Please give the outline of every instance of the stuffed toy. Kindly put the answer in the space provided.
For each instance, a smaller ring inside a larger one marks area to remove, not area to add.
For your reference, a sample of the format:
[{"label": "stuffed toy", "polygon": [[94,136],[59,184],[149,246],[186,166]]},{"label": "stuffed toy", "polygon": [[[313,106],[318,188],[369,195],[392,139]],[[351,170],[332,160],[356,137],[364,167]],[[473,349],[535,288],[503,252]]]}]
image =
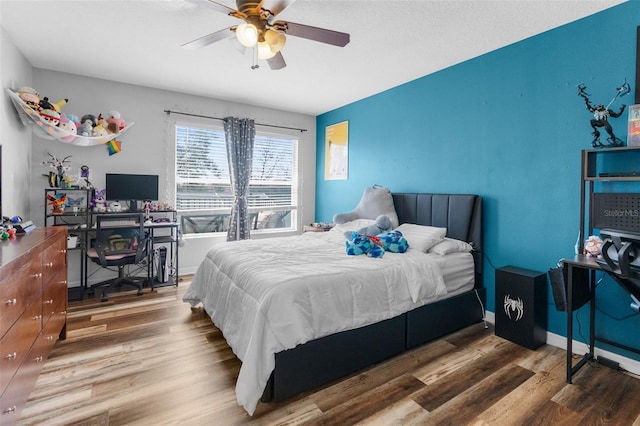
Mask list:
[{"label": "stuffed toy", "polygon": [[392,196],[389,189],[376,185],[371,187],[366,188],[360,201],[353,211],[334,215],[333,222],[337,224],[341,224],[358,219],[375,219],[382,214],[387,215],[391,222],[391,228],[398,227],[398,220],[394,205]]},{"label": "stuffed toy", "polygon": [[56,111],[52,109],[43,109],[41,110],[40,111],[40,115],[44,121],[52,126],[56,126],[57,127],[60,121],[60,114]]},{"label": "stuffed toy", "polygon": [[47,194],[47,199],[52,207],[51,214],[64,214],[65,208],[65,204],[67,199],[67,195],[65,193],[61,193],[54,196]]},{"label": "stuffed toy", "polygon": [[77,132],[78,135],[87,137],[91,137],[93,133],[93,128],[96,126],[97,122],[95,115],[90,114],[86,114],[81,117],[80,122]]},{"label": "stuffed toy", "polygon": [[114,201],[109,204],[109,208],[108,211],[113,212],[122,212],[123,210],[123,208],[120,202],[118,201]]},{"label": "stuffed toy", "polygon": [[31,109],[35,111],[39,110],[40,98],[38,92],[34,89],[30,87],[22,87],[18,89],[18,95]]},{"label": "stuffed toy", "polygon": [[598,257],[601,253],[601,249],[603,242],[601,238],[593,235],[588,237],[588,238],[585,242],[584,250],[585,254],[594,257]]},{"label": "stuffed toy", "polygon": [[107,205],[105,197],[106,195],[106,189],[101,190],[95,190],[94,196],[91,205],[93,212],[107,212]]},{"label": "stuffed toy", "polygon": [[68,103],[68,99],[66,98],[64,99],[63,99],[54,104],[52,104],[54,110],[55,110],[60,113],[61,113],[61,108]]},{"label": "stuffed toy", "polygon": [[[374,224],[367,227],[364,227],[354,232],[362,235],[371,236],[376,236],[392,229],[391,220],[387,215],[379,215],[376,219]],[[344,234],[347,239],[351,238],[352,231],[346,231]]]},{"label": "stuffed toy", "polygon": [[60,114],[60,121],[58,125],[59,128],[68,133],[68,136],[63,136],[59,138],[66,142],[71,142],[76,138],[77,130],[75,123],[69,119],[67,115],[63,114]]},{"label": "stuffed toy", "polygon": [[108,132],[106,128],[100,124],[97,124],[92,130],[92,134],[90,134],[94,137],[103,137],[108,135]]},{"label": "stuffed toy", "polygon": [[379,243],[384,250],[395,253],[402,253],[406,252],[409,247],[408,241],[406,240],[401,232],[397,230],[386,232],[377,236]]},{"label": "stuffed toy", "polygon": [[346,241],[346,251],[347,255],[360,255],[364,254],[369,257],[376,258],[382,257],[385,251],[389,251],[395,253],[405,253],[409,247],[408,243],[400,231],[394,231],[386,232],[376,236],[363,235],[353,231],[350,239]]},{"label": "stuffed toy", "polygon": [[40,100],[39,105],[40,109],[50,109],[55,111],[59,113],[61,113],[61,109],[68,101],[68,99],[63,99],[56,103],[55,104],[50,102],[49,98],[45,96]]},{"label": "stuffed toy", "polygon": [[84,119],[78,127],[77,131],[77,135],[88,137],[92,136],[93,128],[92,121],[89,119]]},{"label": "stuffed toy", "polygon": [[114,125],[117,130],[115,133],[118,131],[121,131],[126,127],[124,119],[121,118],[120,112],[116,111],[110,111],[107,113],[108,117],[106,121],[109,125],[110,124]]},{"label": "stuffed toy", "polygon": [[384,250],[379,245],[375,243],[371,237],[365,235],[361,235],[355,232],[352,232],[352,237],[346,241],[346,253],[353,256],[366,254],[369,257],[377,258],[383,256]]},{"label": "stuffed toy", "polygon": [[66,114],[67,118],[73,123],[76,129],[76,133],[77,131],[77,130],[80,125],[80,121],[78,117],[76,115],[72,114]]},{"label": "stuffed toy", "polygon": [[372,236],[378,235],[391,230],[392,226],[391,219],[385,214],[378,216],[375,220],[374,224],[367,227],[362,228],[357,231],[359,234],[370,235],[374,235]]}]

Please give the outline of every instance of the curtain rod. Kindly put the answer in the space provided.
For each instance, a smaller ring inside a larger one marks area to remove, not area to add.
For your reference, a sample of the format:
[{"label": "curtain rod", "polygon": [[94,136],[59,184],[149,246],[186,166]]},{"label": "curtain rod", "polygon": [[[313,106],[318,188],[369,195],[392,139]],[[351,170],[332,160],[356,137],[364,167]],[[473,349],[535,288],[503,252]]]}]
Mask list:
[{"label": "curtain rod", "polygon": [[[203,118],[219,120],[223,121],[224,118],[203,115],[183,112],[170,110],[164,110],[165,113],[169,115],[173,113],[174,114]],[[287,129],[291,130],[295,130],[306,133],[307,129],[283,126],[274,125],[259,123],[254,123],[257,125],[275,128]]]}]

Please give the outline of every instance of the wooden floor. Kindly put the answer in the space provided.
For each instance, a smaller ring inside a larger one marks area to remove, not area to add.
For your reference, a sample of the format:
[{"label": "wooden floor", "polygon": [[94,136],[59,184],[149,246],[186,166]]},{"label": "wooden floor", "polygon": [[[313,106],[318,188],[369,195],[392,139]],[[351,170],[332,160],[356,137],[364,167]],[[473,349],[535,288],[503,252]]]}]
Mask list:
[{"label": "wooden floor", "polygon": [[189,283],[184,280],[177,289],[170,287],[135,296],[135,292],[113,293],[108,302],[100,303],[99,298],[70,303],[67,341],[58,342],[46,363],[19,423],[25,425],[228,425],[245,424],[268,425],[307,424],[340,425],[400,425],[447,424],[458,425],[587,424],[640,425],[640,379],[601,366],[587,365],[575,376],[573,385],[565,384],[565,352],[548,345],[533,352],[495,336],[491,327],[487,330],[479,324],[409,352],[312,393],[277,404],[260,404],[254,416],[249,417],[235,401],[234,386],[240,365],[221,335],[201,309],[192,310],[180,299]]}]

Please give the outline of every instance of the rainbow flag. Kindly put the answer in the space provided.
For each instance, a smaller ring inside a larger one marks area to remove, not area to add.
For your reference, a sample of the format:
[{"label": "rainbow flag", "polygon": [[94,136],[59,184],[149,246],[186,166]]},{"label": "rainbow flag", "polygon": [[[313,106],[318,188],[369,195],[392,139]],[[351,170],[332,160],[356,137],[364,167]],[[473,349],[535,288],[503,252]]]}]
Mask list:
[{"label": "rainbow flag", "polygon": [[119,153],[121,150],[121,142],[114,139],[108,142],[108,150],[109,156]]}]

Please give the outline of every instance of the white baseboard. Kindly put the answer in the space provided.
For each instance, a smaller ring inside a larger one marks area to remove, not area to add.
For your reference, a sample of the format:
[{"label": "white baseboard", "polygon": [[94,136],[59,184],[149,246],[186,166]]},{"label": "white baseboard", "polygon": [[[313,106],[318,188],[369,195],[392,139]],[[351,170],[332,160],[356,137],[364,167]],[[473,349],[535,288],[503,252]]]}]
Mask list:
[{"label": "white baseboard", "polygon": [[[625,370],[636,375],[640,375],[640,361],[634,360],[606,350],[596,347],[594,351],[595,356],[602,356],[608,359],[619,363],[620,367]],[[557,347],[566,351],[567,343],[567,338],[558,334],[547,332],[547,344]],[[588,352],[589,348],[585,343],[579,341],[573,340],[572,347],[572,353],[581,355]],[[487,322],[495,325],[495,312],[486,311],[485,317]]]}]

